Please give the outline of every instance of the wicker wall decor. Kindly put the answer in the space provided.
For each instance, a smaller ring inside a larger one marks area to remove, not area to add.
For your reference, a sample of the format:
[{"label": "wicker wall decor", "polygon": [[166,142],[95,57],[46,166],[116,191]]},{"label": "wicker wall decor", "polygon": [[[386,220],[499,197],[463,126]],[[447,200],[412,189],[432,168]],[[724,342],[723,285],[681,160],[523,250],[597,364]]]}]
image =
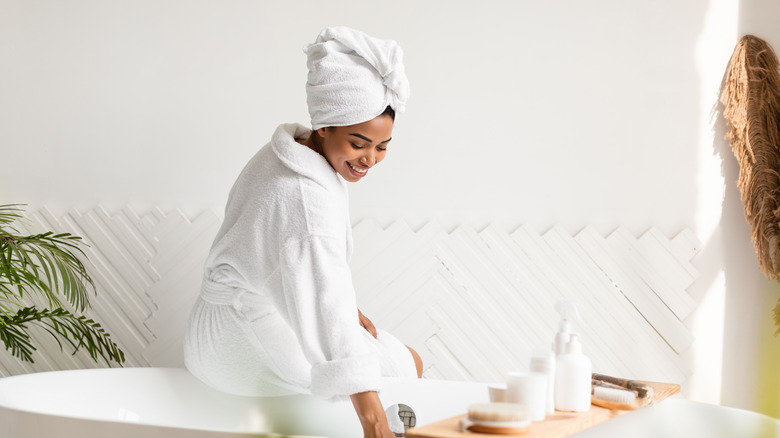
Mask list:
[{"label": "wicker wall decor", "polygon": [[[744,205],[745,216],[752,229],[752,239],[758,255],[759,268],[772,280],[780,281],[780,73],[777,56],[767,42],[752,35],[745,35],[738,42],[728,66],[720,99],[724,107],[723,113],[729,123],[727,137],[740,166],[738,185]],[[780,328],[780,300],[775,310],[775,322]]]}]

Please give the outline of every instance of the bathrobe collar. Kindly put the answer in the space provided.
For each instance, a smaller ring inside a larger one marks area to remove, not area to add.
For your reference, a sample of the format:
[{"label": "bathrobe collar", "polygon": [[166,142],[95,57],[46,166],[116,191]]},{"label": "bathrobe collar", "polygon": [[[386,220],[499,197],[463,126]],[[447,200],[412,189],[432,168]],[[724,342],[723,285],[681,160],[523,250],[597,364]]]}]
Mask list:
[{"label": "bathrobe collar", "polygon": [[334,170],[325,157],[298,142],[294,139],[304,137],[312,131],[301,124],[292,123],[280,125],[273,135],[271,143],[274,152],[286,167],[303,176],[322,184],[327,188],[331,188],[334,184],[340,188],[346,188],[346,181]]}]

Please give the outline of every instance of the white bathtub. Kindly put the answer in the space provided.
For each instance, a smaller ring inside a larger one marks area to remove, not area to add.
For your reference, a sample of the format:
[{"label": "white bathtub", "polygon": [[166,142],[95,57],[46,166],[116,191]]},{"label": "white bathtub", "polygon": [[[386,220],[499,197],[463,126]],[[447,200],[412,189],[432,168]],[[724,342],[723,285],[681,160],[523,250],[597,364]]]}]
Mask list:
[{"label": "white bathtub", "polygon": [[[362,432],[350,402],[328,403],[306,396],[259,398],[233,396],[221,393],[206,386],[183,369],[169,368],[126,368],[51,372],[0,378],[0,438],[178,438],[299,437],[362,438]],[[780,420],[751,412],[677,399],[664,400],[655,407],[641,409],[603,423],[573,436],[584,438],[662,437],[667,438],[705,437],[710,438],[780,438]],[[385,379],[381,398],[385,406],[402,402],[415,410],[417,427],[464,413],[471,403],[488,401],[486,385],[478,383],[426,380]]]},{"label": "white bathtub", "polygon": [[636,410],[605,422],[572,436],[572,438],[622,438],[626,437],[637,438],[780,438],[780,420],[750,411],[686,400],[678,397],[660,401],[657,405]]},{"label": "white bathtub", "polygon": [[[123,368],[48,372],[0,378],[0,438],[200,438],[308,436],[335,438],[362,438],[362,431],[350,401],[329,403],[306,396],[262,398],[232,396],[211,389],[183,369],[171,368]],[[465,412],[471,403],[488,401],[486,385],[477,383],[428,380],[384,379],[381,398],[385,407],[398,403],[406,404],[415,411],[418,427]]]}]

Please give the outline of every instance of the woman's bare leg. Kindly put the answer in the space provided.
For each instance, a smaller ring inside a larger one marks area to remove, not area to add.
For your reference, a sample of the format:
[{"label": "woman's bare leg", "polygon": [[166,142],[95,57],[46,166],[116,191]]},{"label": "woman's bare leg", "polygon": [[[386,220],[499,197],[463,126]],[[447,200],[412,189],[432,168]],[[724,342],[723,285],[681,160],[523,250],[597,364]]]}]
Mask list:
[{"label": "woman's bare leg", "polygon": [[413,349],[412,348],[407,346],[413,357],[415,364],[418,377],[419,378],[423,377],[422,376],[423,370],[423,365],[422,360],[418,353]]}]

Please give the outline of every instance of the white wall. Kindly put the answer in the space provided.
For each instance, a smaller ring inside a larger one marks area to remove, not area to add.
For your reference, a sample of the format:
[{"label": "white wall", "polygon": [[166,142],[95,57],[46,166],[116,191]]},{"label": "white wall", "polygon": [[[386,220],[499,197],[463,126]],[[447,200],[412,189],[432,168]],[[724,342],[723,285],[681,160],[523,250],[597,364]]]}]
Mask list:
[{"label": "white wall", "polygon": [[696,205],[696,160],[698,86],[694,53],[707,2],[696,1],[674,6],[673,18],[664,5],[636,7],[621,1],[485,2],[333,2],[189,1],[5,1],[2,28],[4,59],[4,143],[14,160],[39,164],[8,168],[2,184],[14,198],[30,202],[147,201],[214,205],[220,209],[235,175],[280,122],[308,122],[305,101],[305,58],[300,49],[325,25],[345,23],[379,36],[397,39],[404,48],[413,91],[408,113],[399,118],[389,159],[364,183],[354,187],[353,219],[374,215],[384,221],[403,216],[417,223],[436,218],[448,223],[500,221],[509,225],[563,223],[574,229],[591,222],[606,230],[625,222],[638,232],[653,224],[672,234],[688,224]]},{"label": "white wall", "polygon": [[[413,93],[406,113],[398,117],[389,156],[365,182],[351,186],[353,221],[374,217],[386,225],[401,217],[416,227],[434,219],[449,227],[466,222],[478,228],[492,222],[510,231],[523,223],[542,230],[559,223],[572,233],[590,223],[606,234],[620,224],[638,235],[653,225],[669,236],[691,227],[704,244],[697,263],[703,276],[690,290],[702,307],[687,321],[697,334],[697,345],[688,353],[698,372],[686,387],[689,397],[780,414],[777,403],[768,407],[757,400],[766,382],[744,382],[754,369],[767,366],[758,353],[778,346],[767,323],[772,292],[757,272],[734,182],[737,169],[718,124],[713,129],[710,118],[724,69],[739,34],[761,30],[774,47],[780,47],[780,32],[768,23],[777,15],[777,1],[740,0],[631,2],[617,0],[435,1],[200,1],[0,0],[0,169],[0,200],[69,208],[103,203],[109,206],[166,204],[196,211],[206,207],[221,210],[234,177],[280,122],[309,122],[305,105],[305,59],[301,49],[326,25],[346,24],[380,37],[397,39],[404,49]],[[763,322],[760,328],[744,325],[746,317]]]}]

